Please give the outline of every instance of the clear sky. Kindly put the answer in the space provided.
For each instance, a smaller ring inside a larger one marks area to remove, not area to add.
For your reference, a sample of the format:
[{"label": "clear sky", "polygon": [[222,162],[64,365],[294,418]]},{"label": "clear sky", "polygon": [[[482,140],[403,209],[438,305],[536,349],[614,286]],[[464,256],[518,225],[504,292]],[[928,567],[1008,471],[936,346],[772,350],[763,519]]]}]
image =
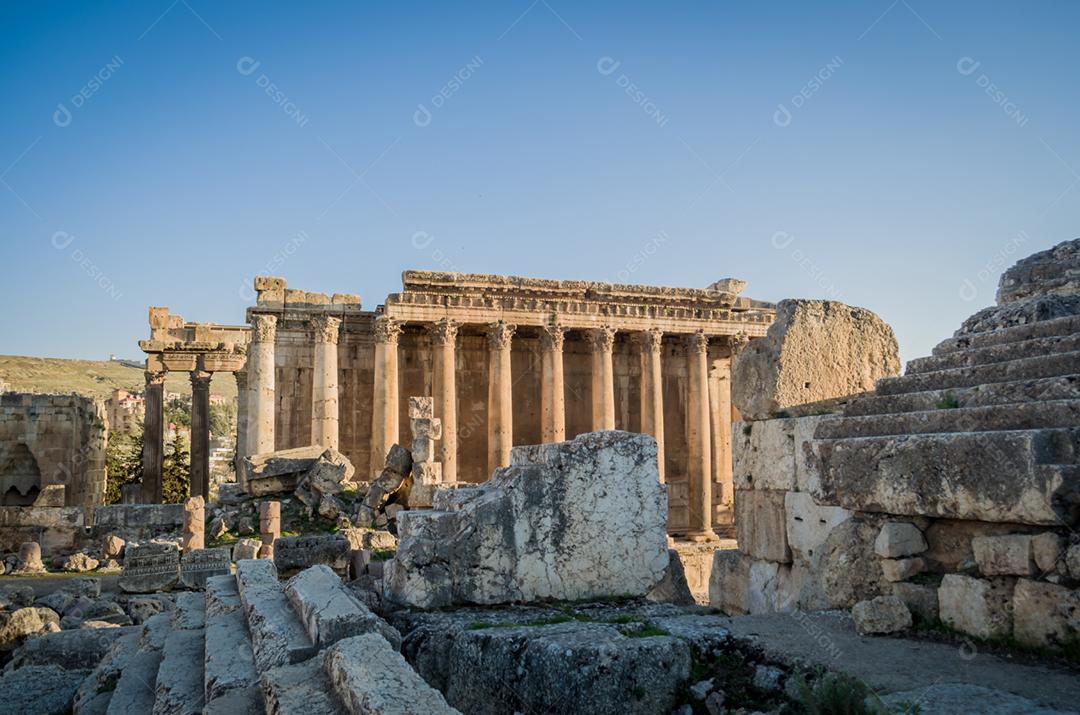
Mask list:
[{"label": "clear sky", "polygon": [[196,321],[242,322],[254,274],[275,274],[308,291],[359,293],[368,309],[399,288],[402,269],[422,268],[701,287],[726,276],[744,278],[754,298],[826,297],[873,309],[896,328],[905,360],[925,354],[976,309],[992,303],[997,276],[1019,257],[1080,235],[1080,2],[828,2],[601,3],[511,0],[496,3],[242,2],[143,0],[136,2],[6,2],[0,5],[0,255],[6,304],[0,312],[0,353],[64,357],[140,356],[136,341],[147,335],[146,306],[163,305]]}]

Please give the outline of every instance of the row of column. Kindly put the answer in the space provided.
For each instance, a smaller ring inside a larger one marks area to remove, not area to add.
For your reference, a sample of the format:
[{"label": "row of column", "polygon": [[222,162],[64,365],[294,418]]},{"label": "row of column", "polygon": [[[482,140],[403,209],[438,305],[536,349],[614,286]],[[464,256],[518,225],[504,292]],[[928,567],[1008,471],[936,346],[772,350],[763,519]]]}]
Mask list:
[{"label": "row of column", "polygon": [[[686,336],[689,372],[688,407],[689,538],[695,540],[716,539],[712,526],[712,483],[731,481],[730,359],[717,359],[709,366],[708,339],[704,332]],[[488,472],[509,464],[513,430],[511,347],[516,326],[500,321],[488,326],[489,361],[488,406]],[[375,377],[371,452],[376,463],[399,438],[397,345],[403,328],[399,321],[386,316],[375,319]],[[433,393],[436,415],[445,423],[440,452],[444,482],[457,481],[457,451],[455,363],[457,324],[445,319],[430,326],[434,368]],[[565,440],[563,350],[566,327],[549,324],[541,334],[541,430],[543,443]],[[661,358],[663,331],[653,328],[636,336],[641,350],[641,430],[656,438],[661,481],[664,477],[663,388]],[[613,352],[616,330],[605,325],[588,331],[592,349],[592,429],[608,430],[615,429],[615,405]]]}]

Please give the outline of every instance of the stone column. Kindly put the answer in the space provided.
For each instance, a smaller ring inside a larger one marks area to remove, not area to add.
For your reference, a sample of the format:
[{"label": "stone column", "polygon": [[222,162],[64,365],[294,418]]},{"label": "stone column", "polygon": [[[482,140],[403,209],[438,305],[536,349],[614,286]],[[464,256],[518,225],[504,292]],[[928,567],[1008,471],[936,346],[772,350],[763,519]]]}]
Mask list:
[{"label": "stone column", "polygon": [[613,347],[616,330],[609,326],[602,326],[589,331],[592,347],[591,369],[592,383],[592,430],[615,430]]},{"label": "stone column", "polygon": [[184,519],[181,549],[185,554],[195,550],[205,548],[205,499],[199,495],[193,495],[184,502]]},{"label": "stone column", "polygon": [[429,330],[434,352],[433,396],[434,416],[442,421],[442,434],[439,452],[443,482],[457,482],[457,438],[456,361],[456,341],[459,325],[447,318],[433,324]]},{"label": "stone column", "polygon": [[641,432],[654,436],[657,442],[659,475],[661,483],[665,481],[664,416],[661,350],[663,330],[653,328],[639,334],[641,379],[640,392]]},{"label": "stone column", "polygon": [[541,361],[541,430],[543,443],[560,442],[566,440],[563,358],[563,351],[566,328],[556,323],[545,327],[541,337],[542,350]]},{"label": "stone column", "polygon": [[687,421],[688,445],[689,499],[688,505],[689,527],[687,538],[693,541],[709,541],[717,538],[712,529],[711,483],[712,479],[710,417],[707,353],[708,340],[703,331],[687,336],[686,347],[688,367],[688,378],[687,396],[688,408]]},{"label": "stone column", "polygon": [[489,326],[488,337],[490,350],[488,404],[488,468],[489,474],[496,468],[509,465],[513,431],[512,398],[511,345],[516,326],[500,321]]},{"label": "stone column", "polygon": [[246,369],[234,371],[233,376],[235,380],[237,389],[237,419],[235,457],[234,468],[237,482],[242,491],[246,489],[246,475],[243,466],[243,457],[249,453],[247,449],[248,419],[248,389],[247,374]]},{"label": "stone column", "polygon": [[318,315],[311,319],[314,342],[314,366],[313,375],[311,439],[313,444],[337,450],[339,445],[338,363],[338,342],[341,320],[327,315]]},{"label": "stone column", "polygon": [[259,504],[260,526],[260,546],[257,558],[266,559],[273,559],[275,540],[280,537],[280,510],[281,504],[277,501],[264,501]]},{"label": "stone column", "polygon": [[375,352],[371,460],[369,469],[374,479],[383,465],[390,448],[399,440],[398,367],[398,344],[402,329],[402,322],[387,316],[381,316],[374,321]]},{"label": "stone column", "polygon": [[190,473],[189,496],[199,496],[206,500],[209,494],[209,390],[212,373],[204,370],[196,370],[190,372],[192,390]]},{"label": "stone column", "polygon": [[249,346],[248,365],[248,377],[249,387],[247,456],[275,451],[275,421],[276,413],[275,358],[276,317],[271,315],[252,315],[252,340]]},{"label": "stone column", "polygon": [[721,503],[729,505],[733,503],[733,478],[731,412],[731,358],[719,358],[712,360],[709,375],[709,393],[713,472],[712,483],[719,486]]},{"label": "stone column", "polygon": [[163,497],[162,484],[164,445],[164,384],[166,371],[149,371],[145,371],[145,405],[142,462],[143,468],[141,502],[151,504],[161,503]]}]

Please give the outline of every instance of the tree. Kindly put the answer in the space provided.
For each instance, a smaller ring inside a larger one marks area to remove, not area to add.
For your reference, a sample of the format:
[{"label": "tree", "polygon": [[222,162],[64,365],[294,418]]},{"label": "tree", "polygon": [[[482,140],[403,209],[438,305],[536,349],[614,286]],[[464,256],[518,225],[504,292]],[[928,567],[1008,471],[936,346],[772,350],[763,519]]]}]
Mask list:
[{"label": "tree", "polygon": [[166,425],[173,424],[179,427],[191,428],[191,407],[190,398],[177,397],[168,401],[164,408]]},{"label": "tree", "polygon": [[130,434],[116,432],[110,435],[106,450],[107,478],[105,498],[106,505],[120,503],[122,499],[121,486],[142,481],[142,428],[140,426]]},{"label": "tree", "polygon": [[235,403],[229,402],[230,403],[214,404],[210,405],[209,422],[210,432],[216,438],[221,438],[232,433],[235,428],[236,407]]},{"label": "tree", "polygon": [[177,432],[168,449],[163,461],[162,482],[163,503],[181,503],[187,499],[189,494],[190,474],[190,456],[188,444],[182,433]]}]

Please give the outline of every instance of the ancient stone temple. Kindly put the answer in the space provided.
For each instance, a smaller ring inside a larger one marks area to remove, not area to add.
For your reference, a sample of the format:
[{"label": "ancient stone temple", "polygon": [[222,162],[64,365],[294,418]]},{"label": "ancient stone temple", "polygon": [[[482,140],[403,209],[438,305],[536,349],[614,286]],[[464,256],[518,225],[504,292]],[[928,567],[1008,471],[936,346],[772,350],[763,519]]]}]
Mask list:
[{"label": "ancient stone temple", "polygon": [[314,293],[288,288],[283,278],[256,277],[256,305],[247,310],[247,327],[187,323],[162,308],[151,308],[151,340],[139,343],[147,354],[147,474],[160,475],[160,387],[153,391],[164,370],[190,371],[193,382],[192,482],[201,485],[204,454],[205,374],[224,370],[235,373],[240,390],[238,452],[247,455],[316,444],[341,450],[364,478],[373,478],[392,444],[408,437],[407,397],[431,396],[444,430],[437,449],[445,482],[482,482],[498,467],[508,465],[511,446],[562,441],[593,430],[621,429],[652,434],[658,441],[661,476],[670,486],[670,531],[698,539],[712,539],[714,524],[731,523],[730,357],[750,338],[763,335],[775,316],[773,305],[738,296],[745,283],[730,278],[702,290],[408,270],[403,276],[403,289],[373,311],[364,311],[357,296]]}]

